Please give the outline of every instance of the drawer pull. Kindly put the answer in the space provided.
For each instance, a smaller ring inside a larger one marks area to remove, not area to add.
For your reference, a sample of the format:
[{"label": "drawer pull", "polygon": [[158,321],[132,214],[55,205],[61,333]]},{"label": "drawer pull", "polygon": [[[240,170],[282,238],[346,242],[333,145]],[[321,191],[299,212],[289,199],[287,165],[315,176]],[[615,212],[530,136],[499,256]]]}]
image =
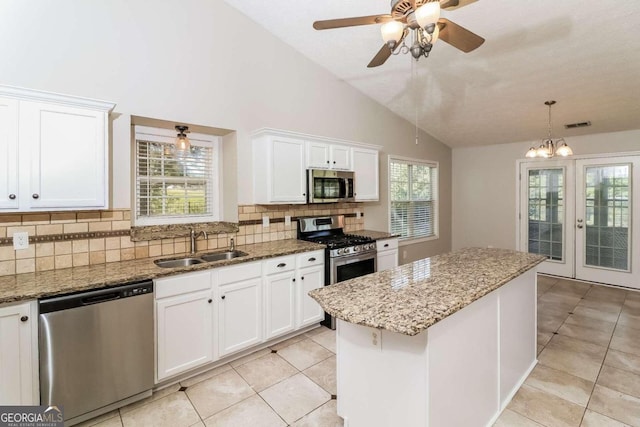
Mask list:
[{"label": "drawer pull", "polygon": [[14,200],[16,199],[16,195],[14,194],[10,194],[9,197],[10,200]]},{"label": "drawer pull", "polygon": [[35,193],[32,195],[33,200],[34,199],[38,199],[39,198],[39,194]]},{"label": "drawer pull", "polygon": [[282,268],[286,266],[286,263],[279,263],[277,266],[277,268]]},{"label": "drawer pull", "polygon": [[212,299],[208,299],[208,303],[212,303]]},{"label": "drawer pull", "polygon": [[389,244],[384,244],[384,247],[389,247]]},{"label": "drawer pull", "polygon": [[222,299],[224,300],[225,299],[225,295],[222,295],[221,298]]},{"label": "drawer pull", "polygon": [[304,276],[303,277],[302,275],[301,280],[304,280]]},{"label": "drawer pull", "polygon": [[23,322],[24,322],[28,321],[29,317],[27,316],[23,316],[19,319]]},{"label": "drawer pull", "polygon": [[316,259],[315,257],[312,257],[308,259],[309,262],[313,262],[317,260]]},{"label": "drawer pull", "polygon": [[296,280],[297,279],[293,278],[292,281],[295,282]]}]

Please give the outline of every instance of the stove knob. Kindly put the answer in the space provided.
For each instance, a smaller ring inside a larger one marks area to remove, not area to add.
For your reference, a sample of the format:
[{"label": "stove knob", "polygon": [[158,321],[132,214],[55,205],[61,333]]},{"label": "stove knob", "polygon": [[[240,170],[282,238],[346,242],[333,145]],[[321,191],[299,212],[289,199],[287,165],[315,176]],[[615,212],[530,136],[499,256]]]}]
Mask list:
[{"label": "stove knob", "polygon": [[343,254],[344,253],[344,249],[337,249],[336,253],[339,255]]},{"label": "stove knob", "polygon": [[365,250],[369,250],[372,249],[371,245],[369,244],[365,244],[364,247]]},{"label": "stove knob", "polygon": [[353,248],[354,252],[356,252],[360,251],[360,246],[354,246]]}]

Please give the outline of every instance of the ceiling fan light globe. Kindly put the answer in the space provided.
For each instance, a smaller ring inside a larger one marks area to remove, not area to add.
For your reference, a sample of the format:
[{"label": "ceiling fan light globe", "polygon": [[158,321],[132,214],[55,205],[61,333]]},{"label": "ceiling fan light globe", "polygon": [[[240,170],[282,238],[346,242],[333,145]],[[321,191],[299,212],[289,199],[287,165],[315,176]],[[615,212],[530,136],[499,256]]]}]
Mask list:
[{"label": "ceiling fan light globe", "polygon": [[415,12],[415,17],[420,27],[425,28],[432,24],[436,24],[440,17],[440,1],[430,1],[417,8]]},{"label": "ceiling fan light globe", "polygon": [[179,136],[176,142],[176,146],[177,150],[182,151],[187,151],[189,150],[191,145],[189,140],[188,137],[184,136]]},{"label": "ceiling fan light globe", "polygon": [[404,31],[404,23],[397,21],[389,21],[381,26],[381,34],[384,42],[388,44],[393,41],[394,47],[400,40]]},{"label": "ceiling fan light globe", "polygon": [[439,33],[440,31],[438,25],[436,25],[435,24],[433,33],[431,35],[431,44],[434,45],[439,38]]}]

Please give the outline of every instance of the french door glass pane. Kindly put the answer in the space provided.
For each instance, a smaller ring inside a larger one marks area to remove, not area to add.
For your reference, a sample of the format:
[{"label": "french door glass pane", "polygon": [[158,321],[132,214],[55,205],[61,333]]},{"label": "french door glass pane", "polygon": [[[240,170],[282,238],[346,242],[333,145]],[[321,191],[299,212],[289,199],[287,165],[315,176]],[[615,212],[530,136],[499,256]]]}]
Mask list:
[{"label": "french door glass pane", "polygon": [[563,242],[564,202],[564,171],[561,167],[552,169],[541,169],[529,170],[528,183],[529,192],[528,205],[528,251],[546,256],[550,260],[562,261],[564,257]]},{"label": "french door glass pane", "polygon": [[585,264],[589,266],[603,267],[621,270],[628,270],[629,262],[630,189],[630,165],[612,165],[604,166],[587,167],[585,171],[585,216],[584,220],[586,229],[585,252]]}]

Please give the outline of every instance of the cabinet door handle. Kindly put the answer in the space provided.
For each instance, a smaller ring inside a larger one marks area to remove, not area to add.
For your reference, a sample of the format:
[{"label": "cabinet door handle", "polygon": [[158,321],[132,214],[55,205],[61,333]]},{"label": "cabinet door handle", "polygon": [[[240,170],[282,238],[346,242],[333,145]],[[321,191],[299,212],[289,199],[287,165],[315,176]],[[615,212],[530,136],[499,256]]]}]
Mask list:
[{"label": "cabinet door handle", "polygon": [[277,266],[277,268],[282,268],[286,266],[286,263],[279,263]]},{"label": "cabinet door handle", "polygon": [[301,280],[304,280],[304,276],[303,277],[302,275]]},{"label": "cabinet door handle", "polygon": [[16,199],[16,195],[14,194],[9,194],[9,199],[13,200]]},{"label": "cabinet door handle", "polygon": [[29,317],[27,316],[23,316],[19,319],[23,322],[24,322],[28,321]]},{"label": "cabinet door handle", "polygon": [[304,196],[306,196],[306,193],[301,194]]},{"label": "cabinet door handle", "polygon": [[295,282],[296,280],[297,279],[293,278],[292,281]]},{"label": "cabinet door handle", "polygon": [[309,262],[313,262],[317,260],[316,259],[315,257],[312,257],[308,259]]},{"label": "cabinet door handle", "polygon": [[208,299],[208,303],[212,303],[212,299]]},{"label": "cabinet door handle", "polygon": [[384,247],[389,247],[389,244],[384,244]]},{"label": "cabinet door handle", "polygon": [[34,199],[38,199],[39,198],[39,194],[35,193],[32,195],[33,200]]},{"label": "cabinet door handle", "polygon": [[326,163],[329,164],[330,162],[331,161],[327,160]]},{"label": "cabinet door handle", "polygon": [[336,161],[333,161],[333,164],[336,164]]},{"label": "cabinet door handle", "polygon": [[225,299],[225,295],[222,295],[221,298],[223,301]]}]

